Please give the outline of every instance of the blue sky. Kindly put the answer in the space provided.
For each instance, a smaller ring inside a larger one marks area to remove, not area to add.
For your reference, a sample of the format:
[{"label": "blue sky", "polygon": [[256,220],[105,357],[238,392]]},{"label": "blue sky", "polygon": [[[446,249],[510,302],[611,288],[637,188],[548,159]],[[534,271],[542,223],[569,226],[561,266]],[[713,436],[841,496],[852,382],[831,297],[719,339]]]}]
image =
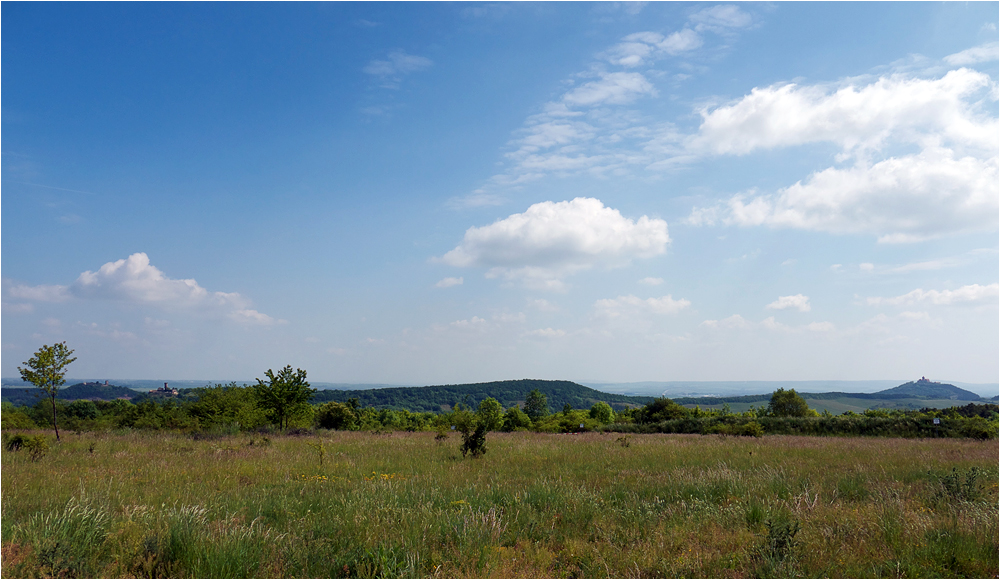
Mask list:
[{"label": "blue sky", "polygon": [[998,3],[429,3],[3,3],[2,14],[2,375],[8,378],[41,345],[65,340],[78,356],[69,373],[79,377],[247,380],[287,364],[306,369],[313,381],[434,384],[530,377],[587,381],[932,379],[971,382],[998,381]]}]

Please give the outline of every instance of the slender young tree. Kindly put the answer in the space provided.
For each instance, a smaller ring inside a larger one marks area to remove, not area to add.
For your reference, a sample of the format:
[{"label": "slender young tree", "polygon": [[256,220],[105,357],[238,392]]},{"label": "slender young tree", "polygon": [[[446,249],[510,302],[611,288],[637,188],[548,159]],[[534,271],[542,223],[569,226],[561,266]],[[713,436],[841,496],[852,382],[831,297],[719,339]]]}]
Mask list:
[{"label": "slender young tree", "polygon": [[37,386],[51,402],[52,412],[52,421],[57,441],[60,440],[57,423],[56,399],[59,389],[65,382],[66,367],[77,359],[70,356],[75,351],[67,348],[65,342],[50,345],[45,345],[35,353],[34,357],[23,363],[27,368],[18,367],[22,380]]},{"label": "slender young tree", "polygon": [[316,391],[309,384],[306,380],[306,371],[298,368],[294,373],[290,365],[283,368],[276,374],[270,369],[266,372],[267,382],[256,378],[258,384],[253,387],[260,406],[267,410],[276,421],[280,430],[287,428],[289,418],[292,413],[306,406]]}]

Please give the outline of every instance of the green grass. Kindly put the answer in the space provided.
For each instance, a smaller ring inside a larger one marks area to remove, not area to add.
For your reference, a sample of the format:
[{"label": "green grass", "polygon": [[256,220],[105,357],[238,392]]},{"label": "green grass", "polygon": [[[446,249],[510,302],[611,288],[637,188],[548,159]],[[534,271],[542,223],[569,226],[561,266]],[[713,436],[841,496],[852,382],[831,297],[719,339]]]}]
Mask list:
[{"label": "green grass", "polygon": [[4,577],[80,576],[101,577],[790,577],[996,577],[998,573],[997,442],[771,436],[760,439],[688,435],[631,435],[627,448],[612,434],[552,435],[535,433],[489,434],[484,458],[462,460],[456,435],[439,445],[433,433],[325,432],[316,437],[232,437],[200,441],[176,434],[69,434],[36,462],[22,452],[2,451],[2,540]]}]

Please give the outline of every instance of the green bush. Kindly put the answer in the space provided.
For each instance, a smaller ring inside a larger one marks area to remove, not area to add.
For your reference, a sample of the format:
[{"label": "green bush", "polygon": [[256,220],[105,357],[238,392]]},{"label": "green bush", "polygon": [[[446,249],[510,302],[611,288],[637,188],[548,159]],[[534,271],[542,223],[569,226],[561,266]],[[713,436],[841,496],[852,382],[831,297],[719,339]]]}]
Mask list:
[{"label": "green bush", "polygon": [[351,407],[343,403],[333,402],[329,402],[322,405],[317,409],[315,417],[317,426],[324,429],[347,430],[355,428],[357,424],[357,416]]}]

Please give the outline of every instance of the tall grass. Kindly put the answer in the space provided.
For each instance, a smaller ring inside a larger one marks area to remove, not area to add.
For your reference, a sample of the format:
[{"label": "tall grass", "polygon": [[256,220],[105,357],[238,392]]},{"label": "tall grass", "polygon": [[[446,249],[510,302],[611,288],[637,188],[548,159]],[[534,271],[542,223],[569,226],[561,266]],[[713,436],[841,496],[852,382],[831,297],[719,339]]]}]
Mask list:
[{"label": "tall grass", "polygon": [[554,435],[534,433],[490,434],[486,456],[463,460],[456,435],[439,445],[433,433],[322,432],[318,437],[272,437],[268,445],[244,435],[197,440],[174,434],[126,432],[69,436],[37,462],[16,451],[2,451],[2,516],[3,576],[200,577],[614,577],[883,576],[994,577],[998,574],[997,441],[817,438],[774,435],[758,439],[687,435],[631,435],[628,447],[609,434]]}]

